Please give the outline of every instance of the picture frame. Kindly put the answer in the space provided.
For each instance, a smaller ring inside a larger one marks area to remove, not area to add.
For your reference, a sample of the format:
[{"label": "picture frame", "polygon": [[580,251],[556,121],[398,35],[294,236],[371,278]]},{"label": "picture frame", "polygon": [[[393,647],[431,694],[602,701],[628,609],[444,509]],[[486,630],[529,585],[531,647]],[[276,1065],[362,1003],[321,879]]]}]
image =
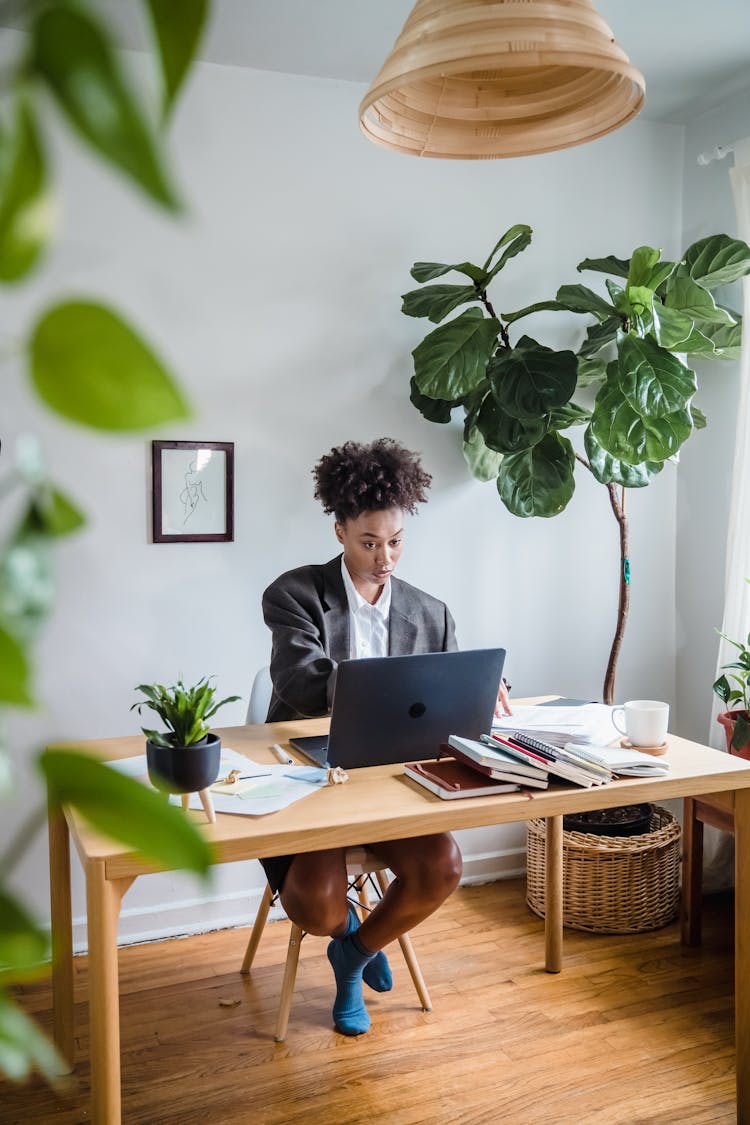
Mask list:
[{"label": "picture frame", "polygon": [[203,441],[154,441],[152,445],[152,534],[154,543],[195,542],[233,542],[234,536],[234,443]]}]

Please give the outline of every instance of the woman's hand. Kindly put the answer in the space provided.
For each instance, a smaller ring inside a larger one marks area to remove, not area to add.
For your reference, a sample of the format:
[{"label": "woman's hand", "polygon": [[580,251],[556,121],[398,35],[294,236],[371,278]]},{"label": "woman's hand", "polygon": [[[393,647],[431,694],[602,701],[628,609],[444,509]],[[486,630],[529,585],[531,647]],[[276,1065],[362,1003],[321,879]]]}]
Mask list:
[{"label": "woman's hand", "polygon": [[510,705],[509,695],[510,685],[503,678],[499,685],[497,701],[495,708],[495,715],[501,717],[504,715],[512,716],[512,711]]}]

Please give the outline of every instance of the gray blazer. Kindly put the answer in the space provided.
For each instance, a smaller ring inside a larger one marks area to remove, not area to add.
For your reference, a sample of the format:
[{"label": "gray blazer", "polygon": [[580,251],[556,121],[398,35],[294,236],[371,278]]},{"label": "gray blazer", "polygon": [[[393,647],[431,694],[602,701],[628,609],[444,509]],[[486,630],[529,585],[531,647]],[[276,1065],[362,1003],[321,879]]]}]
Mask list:
[{"label": "gray blazer", "polygon": [[[269,722],[324,715],[330,710],[338,662],[349,657],[349,608],[341,571],[341,554],[325,564],[304,566],[284,573],[265,590],[262,601],[264,620],[272,632],[271,673],[273,692],[267,718]],[[453,618],[443,602],[392,576],[389,624],[389,656],[457,650]]]}]

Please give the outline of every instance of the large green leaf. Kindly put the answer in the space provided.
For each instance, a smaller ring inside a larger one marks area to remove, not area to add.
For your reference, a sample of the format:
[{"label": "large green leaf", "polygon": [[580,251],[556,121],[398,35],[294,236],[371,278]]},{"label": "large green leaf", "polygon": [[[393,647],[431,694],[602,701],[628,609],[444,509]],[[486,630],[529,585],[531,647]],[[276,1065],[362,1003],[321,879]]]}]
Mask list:
[{"label": "large green leaf", "polygon": [[690,245],[683,258],[691,278],[707,289],[712,289],[729,284],[750,273],[750,247],[743,241],[734,239],[725,234],[718,234],[700,240]]},{"label": "large green leaf", "polygon": [[[485,287],[504,267],[511,258],[519,254],[532,242],[532,229],[524,224],[518,224],[508,230],[494,248],[488,260],[488,264],[500,248],[505,245],[505,249],[487,275],[484,283]],[[488,268],[487,262],[484,270]]]},{"label": "large green leaf", "polygon": [[411,291],[402,295],[402,313],[414,317],[427,317],[434,323],[439,323],[450,313],[460,306],[479,299],[475,286],[434,285]]},{"label": "large green leaf", "polygon": [[83,8],[68,4],[56,3],[42,8],[33,25],[33,44],[30,61],[37,74],[46,82],[69,121],[98,154],[124,172],[156,201],[172,209],[176,208],[177,201],[161,163],[158,150],[136,100],[120,70],[117,57],[104,30]]},{"label": "large green leaf", "polygon": [[14,282],[27,274],[37,262],[52,232],[53,224],[53,209],[46,187],[44,156],[31,110],[25,100],[19,99],[17,106],[15,129],[10,145],[9,161],[3,175],[0,198],[0,281]]},{"label": "large green leaf", "polygon": [[686,409],[697,388],[695,373],[670,353],[649,339],[626,334],[618,342],[619,368],[619,387],[633,409],[645,418],[651,419],[664,417]]},{"label": "large green leaf", "polygon": [[496,352],[487,366],[487,375],[496,401],[500,409],[521,420],[531,420],[569,401],[576,388],[578,365],[577,358],[572,351],[555,351],[540,344],[528,336],[523,336],[513,349],[504,349]]},{"label": "large green leaf", "polygon": [[472,426],[463,441],[463,456],[473,476],[484,483],[496,478],[503,458],[503,454],[489,449],[486,445],[480,431],[477,426]]},{"label": "large green leaf", "polygon": [[528,236],[529,242],[532,234],[532,228],[525,224],[515,224],[502,235],[493,248],[483,266],[483,271],[486,275],[491,268],[493,260],[498,251],[510,243],[512,244],[518,237]]},{"label": "large green leaf", "polygon": [[58,537],[77,531],[85,524],[85,518],[70,498],[50,484],[37,488],[32,497],[21,525],[20,534],[36,533]]},{"label": "large green leaf", "polygon": [[705,429],[708,423],[705,414],[695,404],[691,402],[690,407],[690,411],[694,427],[697,430]]},{"label": "large green leaf", "polygon": [[498,336],[500,326],[496,318],[486,318],[480,309],[468,309],[452,320],[431,332],[413,351],[416,383],[420,393],[436,399],[455,400],[467,395],[484,380],[488,360]]},{"label": "large green leaf", "polygon": [[690,316],[695,320],[708,323],[729,324],[733,323],[733,316],[724,308],[717,305],[709,291],[692,279],[685,266],[680,266],[671,276],[667,284],[664,303],[667,307],[676,309]]},{"label": "large green leaf", "polygon": [[653,302],[653,332],[657,342],[664,348],[671,350],[681,350],[688,340],[693,330],[693,318],[687,313],[665,306],[658,299]]},{"label": "large green leaf", "polygon": [[578,284],[560,285],[556,295],[556,300],[561,306],[569,311],[580,313],[592,313],[601,323],[613,316],[613,308],[609,302],[586,286]]},{"label": "large green leaf", "polygon": [[586,387],[603,380],[606,376],[607,362],[603,359],[589,359],[579,354],[577,368],[577,387]]},{"label": "large green leaf", "polygon": [[610,255],[606,257],[594,259],[587,258],[578,264],[577,269],[580,272],[587,270],[599,272],[627,278],[629,273],[630,264],[629,260],[620,259]]},{"label": "large green leaf", "polygon": [[176,98],[177,93],[189,68],[201,38],[208,10],[208,0],[182,0],[177,4],[172,0],[146,0],[159,51],[163,78],[163,116],[167,116]]},{"label": "large green leaf", "polygon": [[0,983],[8,983],[11,979],[18,982],[28,970],[49,959],[50,949],[49,937],[35,922],[22,903],[0,886]]},{"label": "large green leaf", "polygon": [[614,483],[624,487],[635,488],[647,486],[654,474],[661,471],[662,463],[652,463],[646,462],[636,465],[630,465],[611,456],[599,443],[594,436],[589,425],[584,434],[584,445],[593,476],[602,484]]},{"label": "large green leaf", "polygon": [[612,317],[615,309],[603,298],[584,285],[564,285],[559,288],[555,299],[541,301],[512,312],[502,312],[501,317],[507,323],[512,323],[523,317],[539,311],[569,311],[584,314],[593,314],[600,322]]},{"label": "large green leaf", "polygon": [[608,344],[614,341],[621,327],[621,320],[616,316],[612,316],[606,321],[589,326],[585,339],[579,350],[579,356],[585,359],[596,355]]},{"label": "large green leaf", "polygon": [[476,417],[476,424],[482,435],[487,446],[492,450],[502,453],[515,453],[536,444],[546,433],[549,425],[548,415],[542,415],[529,419],[521,420],[499,409],[493,396],[489,393],[482,403]]},{"label": "large green leaf", "polygon": [[415,262],[410,271],[411,275],[416,281],[423,283],[444,275],[452,271],[456,271],[467,276],[473,281],[483,283],[485,279],[485,272],[479,267],[469,262],[454,264],[449,264],[430,262]]},{"label": "large green leaf", "polygon": [[425,419],[433,423],[444,424],[450,422],[453,409],[460,404],[462,400],[448,401],[441,399],[434,399],[419,392],[415,377],[410,379],[410,401],[419,411]]},{"label": "large green leaf", "polygon": [[79,423],[106,430],[134,430],[188,417],[189,411],[178,387],[154,353],[117,314],[101,305],[82,301],[59,304],[49,310],[34,327],[30,343],[33,382],[40,396],[56,412]]},{"label": "large green leaf", "polygon": [[33,1071],[37,1071],[54,1085],[58,1084],[59,1076],[69,1070],[69,1066],[64,1062],[52,1043],[29,1017],[13,1003],[7,994],[0,990],[0,1072],[15,1082],[26,1082]]},{"label": "large green leaf", "polygon": [[[731,325],[699,324],[700,332],[697,326],[694,332],[695,336],[703,340],[707,340],[713,350],[710,354],[723,359],[736,359],[740,357],[742,336],[742,318],[736,313],[732,313],[737,322]],[[681,345],[681,349],[687,352],[691,350],[708,352],[707,348],[694,347],[690,349]]]},{"label": "large green leaf", "polygon": [[580,425],[588,423],[591,417],[591,411],[571,401],[550,411],[549,418],[549,425],[551,430],[563,430],[575,425]]},{"label": "large green leaf", "polygon": [[27,656],[20,642],[5,629],[0,626],[0,703],[16,706],[29,706],[33,704],[30,687],[31,669]]},{"label": "large green leaf", "polygon": [[575,458],[572,445],[567,439],[555,433],[548,433],[541,441],[526,451],[505,457],[501,464],[497,480],[497,488],[502,501],[513,514],[522,517],[540,516],[551,517],[562,511],[572,497],[575,488],[574,471]]},{"label": "large green leaf", "polygon": [[640,246],[634,250],[630,260],[627,278],[627,287],[638,286],[648,286],[654,269],[660,258],[661,250],[648,246]]},{"label": "large green leaf", "polygon": [[597,395],[591,422],[593,435],[602,447],[612,456],[631,465],[638,465],[644,462],[660,462],[675,454],[692,431],[692,419],[688,408],[658,418],[644,417],[636,411],[624,394],[616,377],[609,377]]},{"label": "large green leaf", "polygon": [[118,772],[91,756],[69,750],[46,750],[37,761],[46,779],[51,798],[58,803],[72,805],[94,829],[134,849],[156,864],[171,868],[182,868],[205,876],[212,861],[209,844],[180,808],[168,804],[160,794],[141,783]]}]

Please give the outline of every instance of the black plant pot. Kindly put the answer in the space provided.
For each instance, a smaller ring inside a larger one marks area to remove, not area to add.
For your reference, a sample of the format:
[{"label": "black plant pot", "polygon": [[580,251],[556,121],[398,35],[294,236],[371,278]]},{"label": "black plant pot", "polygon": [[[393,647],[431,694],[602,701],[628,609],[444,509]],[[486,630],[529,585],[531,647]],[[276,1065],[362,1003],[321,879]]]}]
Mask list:
[{"label": "black plant pot", "polygon": [[209,733],[205,739],[188,747],[170,746],[166,747],[158,746],[147,740],[146,747],[149,780],[158,790],[173,794],[182,794],[196,792],[206,789],[216,781],[220,768],[221,740],[217,734]]},{"label": "black plant pot", "polygon": [[629,806],[622,806],[563,816],[563,828],[567,831],[614,837],[623,837],[641,835],[650,831],[653,804],[647,803]]}]

